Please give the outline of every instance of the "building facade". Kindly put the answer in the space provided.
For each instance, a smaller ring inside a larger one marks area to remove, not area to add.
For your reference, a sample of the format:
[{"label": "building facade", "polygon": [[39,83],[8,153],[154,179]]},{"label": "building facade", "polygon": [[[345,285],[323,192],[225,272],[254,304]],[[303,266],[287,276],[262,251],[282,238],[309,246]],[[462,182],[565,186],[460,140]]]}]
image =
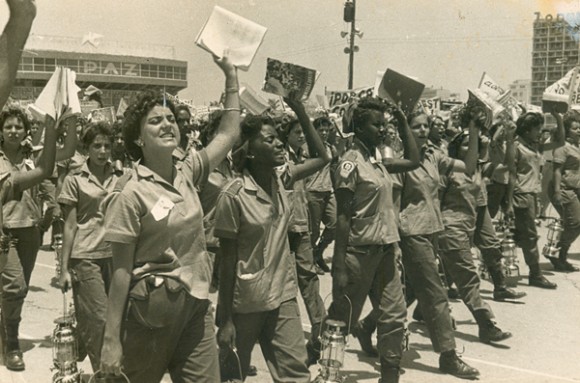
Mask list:
[{"label": "building facade", "polygon": [[531,103],[535,105],[541,105],[542,94],[547,87],[563,77],[566,73],[577,65],[579,61],[579,26],[571,20],[576,18],[576,15],[560,15],[554,16],[549,14],[542,17],[541,13],[536,13],[536,18],[533,25],[532,75],[531,90]]},{"label": "building facade", "polygon": [[83,90],[92,85],[101,90],[103,106],[117,106],[122,97],[128,102],[137,92],[149,89],[163,90],[174,95],[179,91],[187,87],[187,62],[175,59],[174,47],[103,41],[101,36],[91,34],[82,39],[78,38],[43,36],[31,35],[26,45],[19,64],[16,83],[11,95],[14,100],[33,101],[38,97],[57,66],[68,67],[77,73],[76,83]]},{"label": "building facade", "polygon": [[531,94],[532,84],[531,80],[527,79],[517,80],[509,85],[510,89],[510,95],[516,99],[519,102],[525,105],[530,103],[531,99]]}]

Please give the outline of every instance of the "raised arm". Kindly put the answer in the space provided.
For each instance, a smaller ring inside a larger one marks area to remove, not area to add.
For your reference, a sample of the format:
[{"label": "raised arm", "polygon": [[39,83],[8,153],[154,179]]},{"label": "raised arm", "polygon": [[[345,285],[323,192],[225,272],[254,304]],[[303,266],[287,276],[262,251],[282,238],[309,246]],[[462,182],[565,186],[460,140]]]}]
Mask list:
[{"label": "raised arm", "polygon": [[555,149],[564,146],[565,142],[565,130],[563,122],[563,119],[561,114],[554,111],[552,114],[555,118],[557,122],[557,126],[556,130],[552,136],[552,140],[548,143],[541,144],[541,150],[542,152]]},{"label": "raised arm", "polygon": [[313,174],[331,161],[331,157],[328,153],[321,138],[316,131],[309,118],[302,103],[297,100],[286,98],[284,100],[296,114],[304,132],[310,155],[310,158],[307,159],[302,163],[295,166],[292,176],[293,181],[301,179]]},{"label": "raised arm", "polygon": [[467,154],[465,160],[465,173],[469,176],[473,176],[473,175],[477,169],[477,164],[479,157],[479,150],[478,146],[479,138],[479,131],[474,120],[471,120],[468,127],[469,131],[469,136],[468,149]]},{"label": "raised arm", "polygon": [[383,163],[389,173],[399,173],[413,170],[419,167],[420,163],[420,153],[407,120],[403,112],[398,107],[393,113],[398,122],[398,130],[403,144],[404,154],[404,159],[389,158],[383,159]]},{"label": "raised arm", "polygon": [[7,0],[10,13],[9,19],[0,38],[0,109],[5,105],[13,86],[16,76],[18,66],[24,46],[29,35],[33,21],[36,15],[36,6],[34,0]]},{"label": "raised arm", "polygon": [[225,90],[224,113],[214,139],[207,146],[206,151],[209,161],[209,167],[211,171],[221,163],[238,139],[240,134],[240,114],[239,91],[237,68],[231,64],[227,57],[220,58],[214,57],[214,60],[225,74]]},{"label": "raised arm", "polygon": [[55,127],[55,122],[51,117],[47,116],[45,132],[45,145],[37,165],[34,169],[26,171],[17,171],[14,175],[14,185],[16,189],[21,191],[29,188],[39,183],[44,179],[48,177],[52,174],[55,165],[56,147],[56,141],[57,135]]}]

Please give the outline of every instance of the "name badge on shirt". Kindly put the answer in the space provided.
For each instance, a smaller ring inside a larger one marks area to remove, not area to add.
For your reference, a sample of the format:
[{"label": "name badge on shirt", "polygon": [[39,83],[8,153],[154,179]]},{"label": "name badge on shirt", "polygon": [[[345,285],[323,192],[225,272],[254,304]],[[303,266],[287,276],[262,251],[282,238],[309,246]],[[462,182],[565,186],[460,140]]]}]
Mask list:
[{"label": "name badge on shirt", "polygon": [[170,211],[175,205],[171,200],[166,197],[162,196],[157,201],[153,208],[152,207],[151,213],[153,217],[157,222],[167,217]]}]

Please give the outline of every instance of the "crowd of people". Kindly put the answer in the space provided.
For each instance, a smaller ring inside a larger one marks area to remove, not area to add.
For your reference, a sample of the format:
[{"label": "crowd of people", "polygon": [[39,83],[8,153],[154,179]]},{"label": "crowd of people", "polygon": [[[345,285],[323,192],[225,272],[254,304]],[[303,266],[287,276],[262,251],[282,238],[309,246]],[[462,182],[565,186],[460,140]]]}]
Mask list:
[{"label": "crowd of people", "polygon": [[[412,318],[425,323],[442,372],[470,380],[480,373],[457,355],[449,298],[453,291],[466,305],[477,323],[481,343],[507,341],[513,334],[498,327],[490,304],[481,298],[479,274],[471,250],[477,248],[494,285],[493,297],[496,302],[521,299],[526,295],[507,286],[501,243],[491,218],[514,221],[513,235],[529,269],[529,285],[550,290],[558,287],[541,274],[537,232],[538,198],[543,192],[561,216],[564,230],[551,261],[556,271],[578,272],[566,255],[580,232],[580,114],[553,114],[556,124],[547,141],[543,139],[544,115],[523,110],[515,120],[504,114],[488,124],[482,110],[466,103],[446,116],[431,114],[420,108],[410,112],[375,96],[351,100],[339,124],[326,112],[310,117],[301,101],[286,97],[287,113],[253,115],[240,108],[237,70],[227,56],[213,59],[225,77],[222,104],[198,126],[192,125],[192,110],[167,99],[164,93],[148,91],[133,99],[120,122],[87,121],[76,116],[34,122],[20,107],[5,105],[15,80],[17,65],[37,10],[33,0],[7,0],[11,15],[0,40],[0,115],[1,279],[1,331],[5,366],[12,371],[26,369],[18,338],[21,314],[46,222],[64,220],[59,287],[73,292],[78,338],[95,371],[115,375],[125,374],[133,382],[159,382],[167,372],[175,382],[243,381],[252,374],[251,353],[258,342],[274,382],[310,382],[309,366],[319,361],[322,346],[320,337],[327,319],[346,322],[365,353],[380,360],[380,383],[398,382],[407,331],[407,307],[418,301]],[[320,281],[329,272],[332,279],[332,302],[327,310],[320,294]],[[297,298],[300,293],[312,328],[305,340]],[[552,176],[542,182],[544,153],[551,153]],[[373,308],[364,319],[360,319],[367,296]],[[218,291],[215,319],[210,294]],[[334,240],[333,252],[325,251]]]}]

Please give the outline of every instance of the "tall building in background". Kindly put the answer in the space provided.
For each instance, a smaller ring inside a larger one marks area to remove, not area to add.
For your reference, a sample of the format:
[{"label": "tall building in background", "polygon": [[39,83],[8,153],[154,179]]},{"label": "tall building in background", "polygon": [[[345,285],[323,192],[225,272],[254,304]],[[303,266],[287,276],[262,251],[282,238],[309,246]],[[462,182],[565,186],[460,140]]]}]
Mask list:
[{"label": "tall building in background", "polygon": [[541,105],[542,92],[550,85],[564,76],[567,72],[578,64],[579,60],[579,26],[575,23],[571,23],[567,21],[561,16],[546,15],[543,17],[537,12],[533,27],[532,73],[532,88],[531,103],[535,105]]},{"label": "tall building in background", "polygon": [[531,97],[531,80],[527,79],[528,80],[516,80],[510,84],[510,91],[511,96],[515,98],[519,102],[523,104],[529,104]]},{"label": "tall building in background", "polygon": [[57,66],[68,67],[77,73],[76,83],[83,90],[92,85],[102,91],[103,106],[117,106],[122,97],[128,102],[137,92],[149,89],[162,90],[174,95],[179,91],[187,87],[187,62],[175,58],[174,48],[170,46],[119,42],[104,40],[102,36],[90,33],[82,38],[31,35],[27,42],[19,64],[16,83],[10,96],[15,100],[31,102],[37,98]]}]

